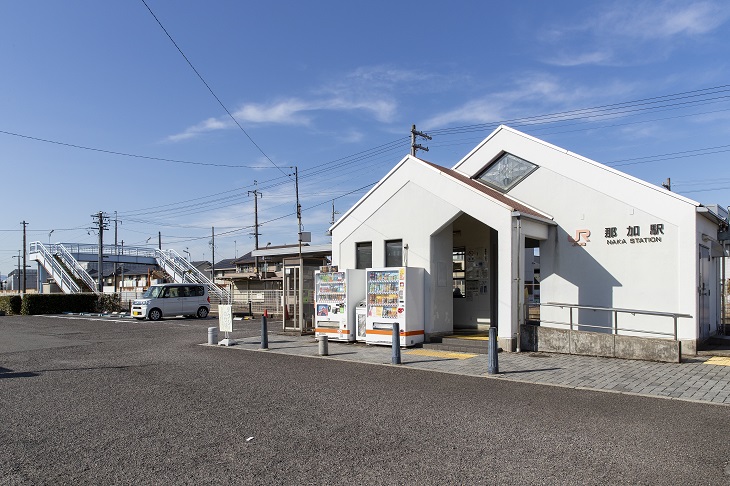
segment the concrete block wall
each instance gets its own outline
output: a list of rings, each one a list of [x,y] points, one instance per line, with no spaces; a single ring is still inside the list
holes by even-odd
[[[616,335],[583,331],[574,331],[529,325],[521,325],[520,346],[522,351],[536,351],[593,356],[677,363],[681,362],[681,345],[679,341]]]

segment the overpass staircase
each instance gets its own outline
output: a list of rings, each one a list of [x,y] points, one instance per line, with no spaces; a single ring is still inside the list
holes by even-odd
[[[64,293],[77,293],[90,291],[99,294],[97,283],[79,262],[79,258],[85,261],[98,261],[99,245],[84,245],[69,243],[60,243],[45,245],[39,241],[30,243],[29,256],[43,267],[58,285]],[[231,293],[220,287],[173,249],[163,250],[144,247],[125,247],[120,251],[113,246],[104,246],[101,251],[105,262],[158,264],[176,283],[196,283],[206,285],[211,297],[221,303],[231,303]]]
[[[64,293],[78,293],[89,290],[94,291],[95,287],[93,279],[70,253],[61,245],[51,245],[47,246],[40,242],[32,242],[30,246],[29,254],[31,258],[39,263],[49,274]],[[88,289],[83,289],[80,281],[87,285]]]

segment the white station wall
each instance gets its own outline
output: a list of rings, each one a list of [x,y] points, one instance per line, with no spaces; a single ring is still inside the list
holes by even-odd
[[[444,292],[433,292],[440,287],[451,298],[452,272],[451,249],[446,253],[443,249],[451,246],[451,236],[449,231],[440,232],[440,228],[459,214],[459,209],[413,182],[396,178],[392,178],[385,183],[392,186],[402,184],[399,188],[389,187],[394,193],[385,200],[375,197],[368,198],[365,202],[368,207],[358,208],[333,232],[333,263],[342,268],[356,268],[356,244],[362,242],[372,242],[373,253],[372,264],[374,268],[385,266],[385,241],[401,239],[408,248],[404,253],[408,266],[425,268],[425,333],[449,331],[453,325],[451,301],[444,302]],[[388,190],[382,187],[378,194],[386,194]],[[441,255],[441,259],[432,258],[432,250],[434,255]],[[439,271],[446,271],[446,275],[438,275]]]
[[[504,151],[536,164],[540,167],[510,191],[509,195],[552,215],[558,226],[550,230],[550,237],[541,247],[541,302],[554,302],[666,312],[684,313],[696,316],[697,219],[695,206],[686,200],[588,160],[510,130],[502,130],[458,165],[456,169],[473,177]],[[674,322],[669,318],[639,317],[623,314],[619,318],[619,327],[648,329],[660,332],[672,332]],[[581,311],[576,321],[594,325],[611,325],[611,319],[606,312]],[[696,319],[680,320],[680,339],[696,339]],[[568,322],[568,310],[542,308],[542,319]],[[657,234],[650,234],[653,226]]]

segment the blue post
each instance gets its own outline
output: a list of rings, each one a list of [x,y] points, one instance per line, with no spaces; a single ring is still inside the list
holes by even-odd
[[[499,374],[498,363],[497,335],[497,328],[493,326],[489,328],[488,355],[488,374]]]
[[[397,323],[393,323],[392,332],[392,364],[401,364],[400,342],[399,329],[399,323],[395,322]]]
[[[268,349],[268,343],[267,324],[267,320],[266,316],[262,316],[261,333],[261,344],[260,348],[263,349]]]

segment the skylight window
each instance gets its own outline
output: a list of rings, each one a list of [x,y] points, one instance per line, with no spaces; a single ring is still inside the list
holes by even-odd
[[[479,180],[494,188],[503,192],[507,192],[534,171],[538,166],[513,155],[506,153],[487,167],[477,178]]]

